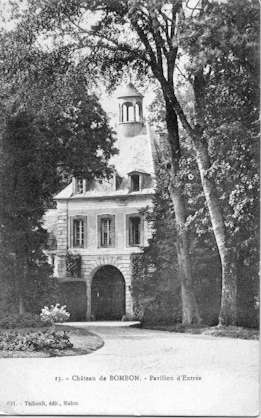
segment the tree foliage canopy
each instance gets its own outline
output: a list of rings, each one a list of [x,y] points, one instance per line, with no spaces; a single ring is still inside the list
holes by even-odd
[[[47,241],[47,234],[42,225],[42,218],[46,210],[53,205],[53,196],[65,186],[73,176],[84,177],[89,180],[96,178],[101,179],[111,175],[112,169],[108,164],[110,156],[117,152],[114,146],[114,133],[111,128],[107,117],[91,87],[87,73],[79,71],[74,61],[70,57],[68,49],[63,47],[50,51],[46,50],[35,42],[35,38],[22,21],[14,30],[1,32],[0,67],[1,99],[0,115],[1,119],[1,160],[0,175],[1,179],[0,206],[1,230],[1,268],[4,277],[11,281],[19,294],[24,296],[32,283],[34,289],[39,283],[41,275],[47,278],[50,273],[43,250]],[[39,280],[37,285],[37,272]]]

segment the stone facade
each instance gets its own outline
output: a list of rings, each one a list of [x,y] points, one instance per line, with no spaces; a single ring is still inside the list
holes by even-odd
[[[86,282],[87,300],[87,309],[86,318],[91,319],[91,288],[92,280],[99,267],[109,265],[116,267],[124,277],[126,293],[125,295],[126,307],[126,315],[129,319],[133,317],[133,310],[131,294],[131,265],[130,258],[132,253],[138,253],[142,251],[142,247],[128,247],[126,237],[126,219],[129,214],[138,214],[140,210],[145,208],[151,205],[151,196],[147,195],[137,198],[129,196],[126,198],[112,198],[107,200],[91,199],[61,201],[58,200],[57,215],[57,251],[56,255],[57,271],[57,275],[60,280],[70,280],[66,271],[66,254],[69,250],[72,254],[81,254],[81,275],[79,279],[72,280],[83,280]],[[97,217],[103,214],[110,214],[115,216],[115,248],[99,248],[98,243]],[[71,246],[70,233],[70,218],[81,215],[87,216],[87,248],[74,248]],[[142,244],[146,245],[151,234],[148,224],[144,222],[141,236]]]
[[[121,273],[125,283],[125,312],[126,318],[133,319],[133,303],[131,293],[131,254],[141,252],[151,235],[151,230],[141,214],[142,209],[152,206],[152,197],[154,193],[154,171],[153,148],[154,138],[149,128],[144,126],[143,113],[141,107],[139,120],[128,121],[128,114],[125,115],[124,124],[124,130],[119,130],[117,146],[120,153],[112,159],[112,163],[115,167],[116,173],[122,181],[117,186],[114,179],[103,183],[95,183],[87,190],[76,191],[76,179],[60,193],[56,197],[57,203],[56,220],[55,224],[57,245],[55,267],[56,272],[60,281],[85,281],[87,296],[86,319],[92,319],[92,285],[94,278],[101,267],[106,266],[113,266]],[[113,244],[107,248],[100,245],[99,217],[106,216],[113,217],[114,233]],[[81,274],[79,278],[71,279],[66,270],[66,255],[68,251],[73,254],[81,254]],[[138,102],[142,107],[142,98],[133,85],[128,85],[124,92],[120,96],[120,112],[125,101],[129,105]],[[130,245],[128,233],[129,229],[128,220],[130,216],[139,216],[141,220],[139,234],[139,243],[135,245]],[[73,231],[73,221],[78,218],[84,219],[84,245],[78,247],[74,245],[72,237]],[[138,190],[131,190],[131,177],[132,173],[140,177]],[[106,293],[106,286],[100,290]],[[135,129],[133,132],[133,124],[135,124]],[[136,93],[137,99],[133,100]]]

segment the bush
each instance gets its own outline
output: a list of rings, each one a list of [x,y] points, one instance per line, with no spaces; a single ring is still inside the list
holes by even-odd
[[[172,324],[181,322],[182,318],[182,313],[181,308],[180,297],[179,293],[175,294],[170,291],[166,292],[161,292],[152,300],[144,306],[144,312],[142,320],[144,324]]]
[[[47,331],[34,332],[30,331],[30,332],[25,333],[14,331],[4,332],[0,332],[0,350],[13,351],[38,351],[52,349],[57,349],[61,350],[66,349],[74,347],[66,333],[67,332],[59,333],[54,331],[46,330]]]
[[[43,322],[55,323],[56,322],[63,322],[69,320],[70,316],[70,313],[66,311],[66,305],[62,306],[59,304],[54,305],[51,305],[51,309],[47,306],[44,307],[41,312],[40,317]]]
[[[43,306],[54,304],[58,301],[60,301],[60,286],[57,278],[51,276],[46,277],[46,275],[29,274],[28,280],[32,283],[24,291],[24,299],[26,311],[38,314],[41,310]]]
[[[0,319],[0,328],[8,329],[17,328],[29,328],[44,327],[52,324],[51,323],[50,321],[42,322],[40,316],[36,314],[26,313],[21,315],[17,314],[7,314],[6,316],[2,316]]]

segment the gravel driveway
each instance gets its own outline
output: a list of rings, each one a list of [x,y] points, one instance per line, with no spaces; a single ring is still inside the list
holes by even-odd
[[[89,330],[101,336],[105,343],[103,347],[92,354],[81,356],[43,359],[0,359],[0,366],[2,381],[0,392],[1,411],[11,413],[34,414],[86,414],[131,415],[135,414],[158,415],[231,415],[246,416],[258,414],[258,341],[211,337],[198,335],[179,334],[160,331],[123,327],[100,327],[90,326]]]

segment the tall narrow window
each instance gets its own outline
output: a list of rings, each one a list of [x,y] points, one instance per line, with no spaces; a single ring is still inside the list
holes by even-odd
[[[99,238],[100,246],[103,247],[112,247],[114,246],[115,228],[114,217],[112,216],[103,216],[105,217],[100,217],[99,226],[99,232],[100,236]]]
[[[137,103],[135,106],[136,117],[136,121],[138,122],[141,121],[141,108],[140,104]]]
[[[133,216],[129,217],[129,231],[128,237],[129,235],[129,240],[128,245],[131,246],[137,246],[141,244],[141,218],[138,216]]]
[[[134,174],[132,175],[131,176],[131,191],[139,191],[140,189],[140,176],[138,174]]]
[[[129,116],[128,120],[129,122],[133,122],[134,120],[134,107],[132,104],[128,106],[128,116]]]
[[[127,106],[125,103],[122,107],[122,122],[127,122],[128,120]]]
[[[73,247],[84,247],[84,220],[82,219],[74,219],[73,222]]]

